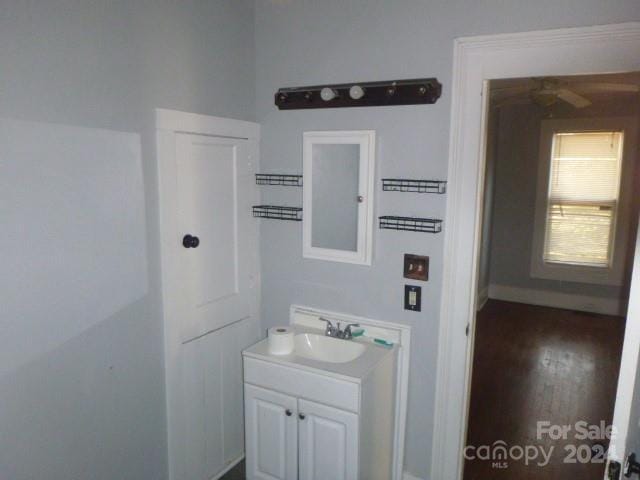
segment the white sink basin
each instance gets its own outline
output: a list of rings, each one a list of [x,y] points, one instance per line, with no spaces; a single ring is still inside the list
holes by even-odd
[[[294,342],[295,342],[294,353],[300,356],[316,360],[333,363],[345,363],[354,360],[364,353],[365,345],[348,340],[337,339],[317,334],[309,333],[295,335]]]

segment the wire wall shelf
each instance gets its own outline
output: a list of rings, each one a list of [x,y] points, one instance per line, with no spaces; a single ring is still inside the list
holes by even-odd
[[[381,216],[379,219],[379,228],[382,229],[399,230],[415,232],[432,233],[439,233],[442,229],[442,220],[436,219],[412,217],[390,216]]]
[[[256,174],[256,185],[271,185],[286,186],[303,187],[303,175],[275,174]]]
[[[395,179],[387,178],[382,180],[382,187],[383,191],[413,192],[420,193],[429,193],[442,194],[446,193],[446,181],[436,180],[401,179]]]
[[[260,205],[256,206],[253,206],[253,216],[255,217],[273,219],[281,220],[298,221],[302,221],[302,208],[300,207],[272,206],[274,205]]]

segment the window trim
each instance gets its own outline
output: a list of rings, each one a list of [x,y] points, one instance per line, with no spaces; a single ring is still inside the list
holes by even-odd
[[[531,277],[536,278],[562,281],[619,286],[625,283],[626,272],[625,265],[631,212],[630,197],[633,190],[633,152],[637,152],[637,120],[633,117],[609,117],[599,118],[550,119],[541,121],[538,171],[532,252],[531,257]],[[547,208],[553,135],[557,133],[570,132],[595,132],[599,131],[623,131],[620,191],[613,225],[613,252],[610,267],[562,264],[544,261],[544,250],[546,231]]]

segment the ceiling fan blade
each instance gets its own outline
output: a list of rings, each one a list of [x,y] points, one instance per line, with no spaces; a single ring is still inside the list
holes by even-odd
[[[588,92],[607,92],[630,93],[636,93],[640,92],[640,86],[635,84],[612,83],[598,82],[577,82],[571,86],[577,90]]]
[[[576,108],[583,108],[591,105],[591,101],[584,97],[570,90],[566,89],[557,89],[555,92],[558,98],[572,105]]]

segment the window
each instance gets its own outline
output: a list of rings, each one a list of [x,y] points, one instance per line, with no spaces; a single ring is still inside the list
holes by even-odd
[[[546,217],[544,255],[544,261],[549,262],[605,268],[610,267],[612,259],[614,230],[619,194],[623,132],[568,132],[553,134]]]
[[[623,202],[624,189],[622,185],[624,176],[625,124],[624,119],[548,120],[543,122],[540,149],[540,161],[532,259],[532,276],[537,278],[618,285],[622,283],[627,226],[629,213]]]

